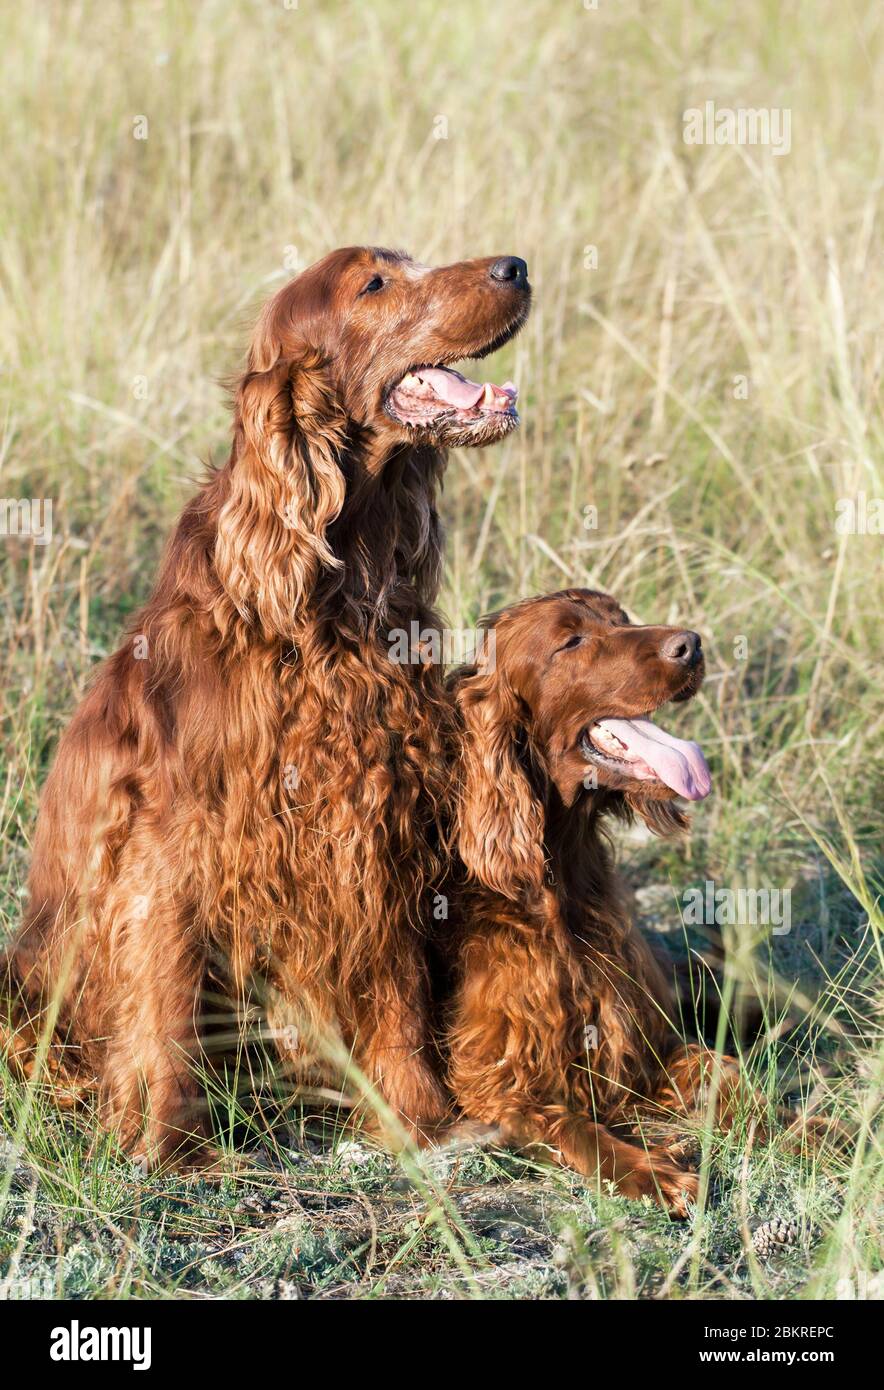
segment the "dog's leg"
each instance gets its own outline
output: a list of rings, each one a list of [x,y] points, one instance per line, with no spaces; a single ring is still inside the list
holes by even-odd
[[[683,1169],[661,1148],[645,1149],[617,1137],[606,1127],[595,1123],[587,1116],[566,1112],[555,1106],[533,1107],[527,1097],[524,1110],[515,1121],[505,1122],[501,1131],[508,1141],[521,1147],[543,1147],[556,1163],[574,1169],[585,1176],[610,1182],[624,1196],[635,1199],[647,1196],[677,1216],[686,1217],[689,1203],[697,1200],[698,1177]]]
[[[743,1074],[736,1058],[718,1054],[701,1044],[690,1044],[678,1048],[667,1058],[660,1084],[651,1101],[651,1114],[668,1121],[683,1115],[702,1122],[714,1100],[714,1125],[724,1132],[730,1131],[741,1117],[751,1121],[752,1142],[765,1142],[774,1136],[769,1121],[767,1100]],[[848,1148],[853,1138],[836,1118],[823,1114],[804,1115],[778,1105],[775,1112],[784,1149],[791,1152],[818,1151],[826,1142],[837,1148]],[[674,1154],[683,1149],[682,1140],[665,1144],[666,1151]]]
[[[492,1074],[485,1072],[480,1096],[471,1097],[466,1087],[455,1084],[458,1102],[468,1117],[468,1123],[488,1125],[496,1141],[515,1148],[540,1151],[559,1165],[573,1169],[587,1177],[612,1183],[623,1196],[635,1199],[647,1196],[680,1218],[687,1215],[688,1203],[697,1201],[698,1177],[682,1168],[663,1147],[644,1148],[620,1138],[585,1114],[538,1097],[536,1093],[518,1092],[503,1082],[497,1090]]]
[[[544,940],[540,924],[535,934],[513,933],[488,921],[478,925],[475,936],[464,947],[462,980],[456,996],[449,1032],[450,1082],[458,1106],[467,1119],[495,1127],[501,1141],[525,1148],[545,1148],[554,1161],[590,1177],[610,1181],[627,1197],[651,1197],[676,1215],[685,1216],[688,1202],[697,1198],[697,1176],[684,1170],[660,1147],[645,1149],[616,1136],[592,1111],[592,1084],[585,1057],[580,1055],[581,1018],[591,1016],[592,998],[575,999],[574,991],[584,985],[577,965],[565,970],[555,941]]]
[[[369,1123],[392,1147],[397,1147],[405,1136],[420,1144],[431,1141],[450,1110],[450,1099],[434,1069],[429,1041],[429,1014],[425,976],[415,947],[413,960],[401,962],[397,975],[376,980],[368,1016],[362,1022],[361,1031],[366,1040],[364,1049],[360,1049],[360,1063],[368,1079],[378,1091],[390,1116],[377,1107]]]
[[[449,1098],[431,1063],[427,994],[419,958],[410,961],[401,949],[397,956],[398,974],[363,984],[356,999],[314,970],[307,972],[299,957],[278,955],[274,965],[271,990],[264,1007],[268,1031],[284,1061],[292,1066],[296,1079],[304,1084],[340,1087],[348,1105],[355,1107],[357,1123],[394,1150],[410,1139],[420,1144],[431,1139],[450,1108]]]
[[[128,1151],[151,1167],[168,1160],[195,1156],[202,1147],[206,1117],[198,1109],[200,1089],[193,1065],[198,1048],[197,1021],[204,966],[203,953],[169,881],[168,870],[150,861],[153,856],[133,854],[114,885],[112,901],[106,905],[110,950],[101,965],[101,1012],[106,1040],[100,1080],[101,1118]]]
[[[659,1085],[651,1098],[651,1108],[661,1119],[670,1120],[683,1116],[703,1117],[710,1103],[714,1103],[714,1127],[727,1131],[732,1127],[740,1110],[759,1099],[750,1084],[742,1078],[738,1062],[732,1057],[717,1054],[703,1045],[689,1044],[674,1049],[664,1062]]]

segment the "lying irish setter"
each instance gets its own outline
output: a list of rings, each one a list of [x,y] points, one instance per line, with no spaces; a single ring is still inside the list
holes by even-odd
[[[99,1091],[103,1117],[129,1151],[150,1163],[168,1157],[199,1124],[192,1062],[198,1043],[197,1014],[206,970],[219,959],[241,989],[255,971],[269,982],[267,1008],[282,1051],[334,1073],[331,1055],[351,1057],[407,1128],[434,1126],[449,1102],[426,1052],[429,1013],[425,936],[443,866],[441,827],[449,793],[451,707],[438,666],[390,661],[388,632],[439,626],[431,610],[442,560],[437,494],[447,446],[485,445],[500,440],[518,424],[515,387],[469,382],[451,364],[494,351],[525,323],[531,298],[525,263],[514,256],[472,260],[434,269],[384,249],[337,250],[286,285],[263,309],[236,392],[231,455],[183,512],[151,595],[119,650],[101,667],[62,740],[43,795],[34,845],[26,918],[5,962],[14,988],[32,1016],[30,1032],[56,1026]]]
[[[638,814],[659,834],[685,828],[675,796],[698,801],[711,791],[708,768],[697,744],[674,737],[649,718],[662,704],[689,700],[701,686],[705,662],[697,633],[668,627],[632,625],[618,603],[602,593],[576,589],[518,603],[490,621],[493,634],[479,666],[454,675],[454,688],[462,725],[459,849],[470,882],[459,903],[453,943],[454,969],[446,1038],[451,1089],[464,1116],[494,1126],[505,1142],[546,1145],[569,1167],[612,1180],[628,1196],[650,1195],[679,1215],[697,1191],[696,1175],[683,1170],[665,1147],[644,1147],[629,1131],[638,1116],[666,1121],[695,1109],[713,1070],[711,1054],[679,1042],[672,1026],[670,992],[649,945],[631,925],[617,888],[604,831],[605,817]],[[724,1059],[719,1087],[719,1119],[727,1125],[741,1090],[736,1065]]]

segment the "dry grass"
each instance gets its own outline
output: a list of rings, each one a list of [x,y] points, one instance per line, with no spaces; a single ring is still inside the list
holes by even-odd
[[[0,933],[16,924],[39,788],[57,735],[95,661],[114,645],[123,617],[146,594],[162,540],[207,456],[223,451],[228,418],[217,379],[236,367],[254,307],[299,265],[351,241],[403,245],[430,262],[510,250],[528,259],[537,302],[529,327],[499,365],[522,386],[524,428],[501,449],[451,459],[445,501],[450,553],[443,607],[456,628],[503,600],[576,581],[607,587],[644,618],[687,621],[705,634],[711,669],[701,704],[679,718],[711,753],[717,788],[684,851],[627,845],[627,870],[639,889],[659,889],[651,926],[680,938],[677,904],[689,884],[764,885],[793,891],[791,934],[730,932],[732,976],[756,979],[774,1021],[787,1013],[796,1026],[746,1059],[765,1084],[819,1095],[861,1127],[854,1158],[791,1164],[775,1147],[746,1161],[738,1140],[707,1153],[711,1206],[688,1230],[626,1204],[477,1158],[476,1186],[549,1197],[532,1256],[509,1234],[496,1254],[460,1231],[457,1260],[439,1233],[460,1219],[414,1177],[400,1202],[394,1171],[377,1158],[344,1181],[332,1156],[311,1167],[308,1189],[363,1210],[358,1256],[342,1255],[324,1207],[314,1258],[292,1275],[289,1245],[278,1259],[301,1288],[328,1293],[618,1293],[835,1292],[841,1279],[868,1290],[881,1258],[881,927],[874,853],[881,831],[875,763],[881,741],[881,536],[835,531],[837,499],[881,496],[882,106],[884,19],[874,3],[657,4],[527,0],[522,5],[346,4],[148,0],[118,7],[85,0],[3,13],[4,220],[0,230],[0,496],[54,500],[52,545],[1,539]],[[35,1106],[6,1172],[9,1272],[49,1261],[64,1234],[97,1222],[109,1254],[66,1280],[81,1292],[175,1291],[178,1267],[150,1245],[181,1192],[139,1185],[111,1154],[85,1162],[84,1140]],[[682,111],[704,103],[791,109],[792,150],[683,144]],[[779,1202],[822,1229],[823,1243],[781,1281],[742,1255],[744,1223]],[[240,1190],[233,1178],[228,1200],[200,1195],[200,1231],[215,1230]],[[267,1292],[262,1276],[225,1271],[210,1291]],[[23,1097],[7,1087],[6,1129],[16,1133]],[[550,1263],[553,1226],[573,1224],[557,1264]],[[147,1235],[116,1237],[136,1208]],[[471,1186],[449,1182],[457,1210],[469,1208]]]

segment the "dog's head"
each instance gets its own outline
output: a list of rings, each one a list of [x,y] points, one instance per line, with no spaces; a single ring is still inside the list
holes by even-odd
[[[588,590],[572,589],[519,603],[488,620],[489,634],[479,666],[456,679],[456,695],[464,726],[463,793],[460,811],[460,842],[464,861],[483,880],[512,896],[522,871],[536,872],[541,859],[544,827],[551,798],[565,811],[636,811],[659,833],[680,828],[685,822],[673,803],[678,796],[699,801],[711,791],[710,773],[698,744],[672,736],[651,717],[666,703],[687,701],[698,691],[705,671],[700,636],[683,628],[633,625],[614,598]]]
[[[433,491],[444,460],[444,446],[483,445],[499,440],[518,425],[515,387],[471,382],[454,369],[454,362],[491,353],[515,334],[527,318],[531,295],[525,263],[514,257],[489,257],[432,269],[396,252],[359,247],[335,251],[286,284],[265,306],[253,336],[246,370],[235,388],[234,441],[214,548],[214,564],[223,587],[240,616],[274,636],[293,637],[306,602],[324,573],[348,583],[343,548],[365,572],[351,576],[372,610],[377,594],[392,594],[397,565],[430,592],[438,572],[441,546]]]
[[[349,421],[390,443],[405,440],[449,446],[483,445],[497,441],[518,425],[515,386],[470,381],[453,367],[458,361],[486,356],[508,341],[528,317],[531,295],[525,261],[513,256],[487,257],[435,268],[420,264],[401,252],[357,246],[336,251],[310,267],[282,289],[266,307],[252,349],[253,366],[268,369],[281,360],[296,363],[307,353],[318,360]]]

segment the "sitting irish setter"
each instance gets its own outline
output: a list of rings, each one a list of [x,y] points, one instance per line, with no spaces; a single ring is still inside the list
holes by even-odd
[[[705,664],[698,634],[669,627],[632,625],[618,603],[604,594],[576,589],[518,603],[490,621],[493,634],[479,667],[456,673],[453,682],[462,723],[459,850],[471,884],[461,896],[452,944],[454,981],[446,1037],[451,1087],[463,1116],[495,1127],[502,1138],[521,1145],[546,1144],[567,1166],[612,1180],[626,1196],[651,1196],[681,1215],[698,1182],[663,1147],[647,1148],[627,1136],[637,1115],[666,1120],[698,1106],[700,1088],[712,1073],[711,1054],[683,1046],[670,1025],[670,993],[651,949],[629,922],[614,877],[603,825],[606,816],[640,814],[658,834],[685,828],[675,796],[698,800],[710,793],[710,775],[699,747],[669,734],[649,717],[665,702],[690,700],[701,685]],[[719,1089],[721,1121],[726,1124],[740,1089],[735,1065],[725,1060]]]
[[[79,1075],[98,1087],[104,1119],[128,1150],[149,1163],[168,1157],[198,1124],[192,1061],[198,1043],[197,1016],[206,970],[222,965],[241,989],[255,972],[268,981],[267,1011],[282,1051],[331,1075],[350,1056],[407,1128],[433,1127],[446,1111],[448,1099],[428,1057],[426,930],[443,866],[441,820],[448,805],[451,713],[439,666],[391,661],[388,636],[392,629],[431,628],[442,553],[436,499],[447,446],[485,445],[500,440],[518,424],[515,387],[473,383],[451,367],[460,358],[484,356],[509,340],[526,320],[531,299],[525,263],[514,256],[472,260],[433,269],[392,251],[355,247],[332,253],[279,291],[260,318],[236,393],[231,455],[183,512],[152,594],[118,651],[102,665],[60,744],[40,805],[25,921],[6,958],[7,973],[32,1022],[15,1039],[20,1056],[38,1030],[56,1028],[79,1060]]]

